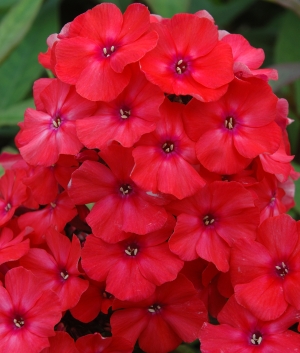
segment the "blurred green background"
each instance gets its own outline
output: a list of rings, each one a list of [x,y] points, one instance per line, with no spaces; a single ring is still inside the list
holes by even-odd
[[[179,12],[188,12],[193,13],[201,9],[205,9],[214,17],[219,29],[224,29],[232,33],[239,33],[245,36],[253,46],[264,49],[266,56],[264,67],[276,67],[279,72],[279,80],[275,82],[270,82],[277,96],[288,99],[290,106],[289,117],[296,120],[289,128],[292,151],[295,156],[294,164],[296,169],[300,171],[300,71],[300,0],[147,0],[141,1],[148,6],[151,12],[167,17]],[[40,77],[48,77],[46,72],[38,63],[37,58],[38,52],[45,52],[47,48],[46,39],[50,34],[59,32],[62,26],[66,23],[73,20],[76,16],[101,2],[96,0],[0,0],[0,145],[1,151],[14,151],[14,137],[18,130],[17,123],[23,120],[24,110],[28,107],[34,107],[32,96],[32,86],[34,81]],[[292,213],[295,218],[300,219],[300,183],[295,197],[297,204]],[[113,0],[124,11],[130,3],[139,1],[128,0]]]

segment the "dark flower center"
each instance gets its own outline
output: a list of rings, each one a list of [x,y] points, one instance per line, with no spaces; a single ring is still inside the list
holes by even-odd
[[[281,277],[285,277],[288,274],[289,270],[287,266],[284,262],[281,262],[281,263],[275,266],[276,272],[277,275]]]
[[[181,74],[185,72],[187,68],[187,63],[181,59],[176,63],[175,67],[175,71],[176,69],[177,74]]]
[[[105,291],[102,292],[102,297],[105,299],[112,299],[113,297],[113,295]]]
[[[115,50],[115,47],[113,46],[109,47],[105,47],[102,49],[103,53],[104,56],[106,57],[110,57]]]
[[[125,253],[129,256],[136,256],[138,252],[138,247],[136,245],[132,244],[130,246],[129,244],[125,250]]]
[[[189,103],[189,102],[193,97],[189,95],[181,95],[169,94],[165,94],[165,95],[171,102],[175,102],[180,103],[185,105]]]
[[[203,222],[205,226],[212,225],[215,221],[215,220],[212,215],[207,215],[203,217]]]
[[[130,110],[120,109],[120,115],[122,119],[126,119],[130,117],[130,112],[131,114]]]
[[[123,195],[127,195],[132,192],[132,187],[128,184],[123,184],[122,186],[121,184],[119,191],[120,189],[120,191]]]
[[[59,116],[57,117],[52,120],[52,124],[55,129],[56,127],[56,129],[60,127],[61,123],[61,119]]]
[[[260,345],[262,341],[262,336],[260,332],[257,332],[253,333],[253,334],[250,339],[250,342],[254,345]]]
[[[69,276],[68,272],[65,270],[63,270],[60,272],[60,276],[65,280],[67,280]]]
[[[165,142],[162,147],[162,149],[163,149],[165,153],[169,153],[173,151],[174,149],[174,144],[171,142]]]
[[[13,320],[14,324],[17,328],[22,328],[20,327],[24,326],[24,322],[23,318],[19,317],[20,318],[16,318]]]
[[[234,118],[231,116],[230,116],[226,118],[224,124],[227,129],[232,130],[234,128],[235,124]]]
[[[160,311],[161,310],[161,306],[158,304],[154,304],[148,307],[148,311],[151,313],[155,313]]]

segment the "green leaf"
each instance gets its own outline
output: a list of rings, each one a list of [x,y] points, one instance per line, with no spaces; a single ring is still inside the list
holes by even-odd
[[[233,21],[237,17],[242,13],[245,12],[250,5],[258,0],[233,0],[224,4],[224,3],[219,5],[214,3],[210,0],[191,0],[191,5],[189,11],[193,13],[203,9],[207,10],[214,18],[216,23],[220,28],[224,27]]]
[[[277,63],[300,62],[300,50],[299,41],[300,25],[300,21],[298,17],[293,13],[291,11],[287,11],[283,16],[278,38],[275,49],[275,59]],[[300,85],[299,81],[296,81],[295,86],[297,106],[297,110],[300,115]]]
[[[34,102],[33,99],[29,99],[20,103],[7,108],[3,110],[0,110],[0,126],[4,126],[17,125],[18,122],[23,121],[24,113],[25,109],[29,107],[34,108],[35,108]]]
[[[278,77],[279,77],[277,81],[269,81],[269,83],[273,89],[274,93],[278,91],[283,87],[292,83],[300,78],[300,62],[295,62],[297,63],[290,63],[273,65],[272,68],[277,70],[278,72]]]
[[[148,0],[147,3],[151,9],[152,12],[167,18],[171,17],[175,14],[177,13],[188,12],[190,4],[190,0],[184,0],[186,1],[178,0]]]
[[[0,98],[0,109],[3,109],[23,100],[31,90],[34,81],[41,76],[44,70],[38,62],[37,57],[40,52],[45,52],[47,48],[46,41],[47,37],[52,33],[58,32],[59,27],[58,22],[58,0],[44,4],[32,27],[22,42],[9,56],[2,64],[0,67]]]
[[[294,208],[298,213],[299,215],[300,213],[300,179],[296,180],[295,183],[296,188],[295,195],[295,202],[296,204]],[[297,172],[300,172],[300,165],[294,162],[293,161],[293,166]]]
[[[0,24],[0,64],[8,54],[24,37],[28,31],[32,24],[41,6],[43,0],[21,0],[10,9],[2,20]]]
[[[267,1],[278,4],[291,10],[297,14],[299,17],[300,15],[300,1],[298,0],[264,0]]]
[[[19,0],[0,0],[0,11],[6,10],[10,7],[16,4]]]
[[[110,0],[109,2],[113,3],[120,8],[123,13],[126,9],[133,1],[129,0]],[[104,1],[100,1],[98,0],[99,3],[106,2]]]

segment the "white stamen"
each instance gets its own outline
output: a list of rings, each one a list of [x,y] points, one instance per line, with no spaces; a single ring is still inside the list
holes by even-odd
[[[130,256],[131,256],[131,251],[127,249],[126,248],[125,253]]]
[[[69,276],[67,273],[64,273],[63,270],[60,274],[62,278],[66,280]]]
[[[225,126],[227,129],[228,122],[229,121],[225,120]]]
[[[103,51],[104,55],[107,55],[107,49],[105,48],[103,48]]]
[[[52,202],[50,203],[51,207],[55,208],[56,206],[56,204]]]
[[[180,68],[178,67],[176,67],[176,70],[178,74],[181,74],[182,72]]]
[[[212,219],[210,220],[210,224],[211,224],[216,220]]]
[[[276,266],[275,267],[277,270],[281,270],[281,267],[280,266]]]
[[[285,268],[286,266],[284,262],[282,262],[282,267]]]
[[[148,307],[148,311],[152,313],[154,313],[156,310],[155,309],[150,307],[149,309]]]
[[[114,46],[111,46],[111,50],[110,48],[111,52],[114,52],[115,48]]]
[[[174,147],[174,145],[172,143],[170,146],[170,150],[173,151]]]
[[[58,125],[56,121],[54,119],[53,122],[53,126],[56,128],[58,128]]]
[[[136,247],[133,252],[134,255],[137,255],[138,251],[138,249]]]
[[[10,203],[9,203],[4,207],[6,208],[4,208],[7,213],[12,207]]]
[[[177,63],[177,65],[181,65],[183,61],[184,60],[179,60]]]
[[[165,144],[161,147],[164,149],[167,145],[167,143],[163,143]]]
[[[262,341],[262,337],[259,337],[257,340],[258,346]]]

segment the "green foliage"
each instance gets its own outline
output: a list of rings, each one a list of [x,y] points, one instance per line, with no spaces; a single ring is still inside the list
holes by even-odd
[[[13,6],[2,20],[0,24],[0,64],[8,54],[24,37],[30,28],[42,4],[42,0],[20,0],[17,4]]]
[[[0,67],[0,98],[1,96],[0,105],[1,112],[2,111],[25,98],[27,94],[31,92],[33,81],[40,77],[43,71],[43,69],[37,60],[38,53],[47,50],[46,40],[49,34],[57,32],[59,28],[58,23],[58,1],[53,1],[45,4],[33,24],[29,32],[20,44],[7,58]],[[5,116],[0,115],[0,120],[5,119]]]

